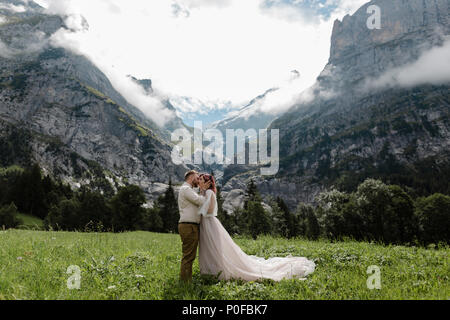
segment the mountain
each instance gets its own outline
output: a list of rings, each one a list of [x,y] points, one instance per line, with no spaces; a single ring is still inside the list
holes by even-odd
[[[449,84],[429,71],[426,64],[436,64],[450,45],[449,0],[412,0],[406,1],[374,0],[334,24],[329,61],[315,83],[308,91],[309,100],[300,100],[282,115],[257,112],[264,100],[272,94],[278,94],[277,88],[270,89],[228,118],[213,125],[223,131],[227,129],[270,128],[280,130],[280,170],[276,176],[260,176],[258,166],[203,166],[202,170],[224,170],[220,174],[226,210],[241,205],[247,182],[253,178],[264,197],[282,196],[292,210],[300,201],[312,203],[319,192],[334,186],[349,191],[367,177],[375,177],[410,188],[418,195],[440,192],[449,193],[450,169]],[[107,76],[88,59],[71,51],[53,45],[52,38],[59,30],[73,31],[60,16],[49,15],[33,1],[5,0],[0,7],[0,168],[16,164],[25,166],[38,161],[47,173],[58,176],[75,187],[85,183],[106,192],[126,183],[140,184],[151,201],[162,192],[170,178],[176,183],[181,181],[187,167],[174,165],[171,160],[170,132],[184,125],[169,100],[155,95],[152,80],[132,78],[146,94],[160,101],[175,116],[164,127],[160,127],[135,106],[127,101],[110,82]],[[369,5],[378,5],[381,10],[381,29],[369,29],[367,24]],[[89,29],[89,22],[82,18],[79,28]]]
[[[157,97],[154,93],[153,89],[152,84],[153,83],[151,79],[138,79],[132,76],[129,76],[134,82],[142,87],[147,95],[158,98],[166,109],[170,110],[174,116],[165,123],[162,134],[166,140],[170,141],[171,137],[171,133],[176,130],[181,128],[185,128],[192,133],[193,128],[189,127],[190,126],[185,125],[183,121],[177,114],[176,108],[172,105],[169,98],[165,98]]]
[[[0,14],[3,21],[0,25],[0,167],[17,164],[24,166],[36,161],[49,173],[60,177],[74,187],[86,184],[103,191],[107,191],[127,183],[135,184],[142,187],[150,199],[154,199],[171,177],[174,182],[182,180],[186,167],[174,165],[171,160],[170,128],[161,128],[125,99],[112,85],[104,73],[85,57],[62,48],[53,47],[49,38],[61,29],[69,30],[62,17],[45,14],[42,8],[32,1],[28,1],[24,12],[2,7]],[[26,6],[22,2],[11,0],[1,3]],[[175,124],[183,125],[179,118]],[[87,21],[83,26],[88,27]]]
[[[151,79],[138,79],[133,76],[129,75],[128,77],[143,88],[147,94],[151,95],[154,91],[153,92],[152,81]]]
[[[241,109],[230,112],[224,119],[215,122],[208,127],[220,130],[224,135],[227,129],[242,129],[245,131],[249,129],[254,129],[256,130],[268,128],[273,120],[274,120],[284,113],[282,106],[286,105],[289,107],[289,101],[294,100],[291,96],[293,91],[295,93],[294,87],[299,84],[297,82],[301,77],[300,71],[292,70],[289,75],[289,80],[286,80],[282,83],[267,90],[262,94],[253,99]]]
[[[264,196],[282,196],[293,210],[300,201],[313,202],[317,193],[334,186],[349,191],[367,177],[375,177],[414,189],[417,195],[428,194],[432,192],[450,192],[450,117],[450,82],[430,80],[434,75],[428,75],[428,80],[421,81],[425,76],[414,70],[423,70],[420,65],[430,50],[441,50],[448,45],[450,31],[449,0],[413,0],[405,1],[375,0],[364,5],[352,15],[348,15],[334,23],[329,61],[311,89],[314,99],[299,102],[271,123],[270,128],[280,130],[280,172],[274,177],[260,177],[256,168],[235,174],[224,174],[227,178],[223,189],[227,195],[241,193],[249,179],[254,179]],[[368,15],[367,10],[370,5],[377,5],[381,10],[381,29],[368,29],[367,24]],[[403,79],[401,70],[408,70]]]
[[[233,130],[242,129],[245,131],[249,129],[264,129],[268,127],[273,120],[277,117],[277,113],[267,113],[259,112],[260,103],[270,94],[280,89],[277,88],[271,88],[261,95],[257,97],[252,100],[245,106],[239,110],[234,112],[230,115],[224,119],[213,123],[210,127],[213,129],[219,129],[224,135],[227,129],[235,129]]]

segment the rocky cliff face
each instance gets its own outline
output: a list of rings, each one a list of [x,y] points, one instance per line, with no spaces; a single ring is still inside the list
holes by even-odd
[[[356,91],[361,90],[358,86],[359,82],[372,77],[376,77],[392,68],[410,63],[415,60],[424,52],[434,47],[442,45],[446,36],[450,33],[449,9],[450,3],[446,0],[429,0],[395,1],[379,0],[369,2],[358,10],[353,16],[345,16],[342,21],[337,20],[334,25],[331,42],[331,49],[329,62],[319,79],[320,86],[328,90],[334,89],[338,94],[344,91]],[[366,11],[372,4],[380,7],[381,29],[368,29],[366,20],[371,16]]]
[[[449,33],[449,2],[445,0],[422,0],[400,1],[377,0],[369,2],[363,6],[352,16],[346,15],[342,21],[337,20],[334,25],[331,42],[331,50],[329,63],[333,65],[343,65],[350,66],[349,62],[355,62],[352,70],[347,70],[348,74],[364,76],[363,69],[368,69],[375,64],[378,68],[373,72],[380,71],[390,65],[410,62],[410,58],[417,58],[420,50],[441,43],[441,35]],[[367,21],[370,15],[367,9],[374,4],[380,8],[381,20],[380,29],[371,29],[367,27]]]
[[[138,109],[126,101],[113,87],[105,75],[86,58],[60,48],[53,48],[47,39],[61,28],[67,28],[61,17],[45,15],[39,7],[30,0],[27,10],[20,13],[3,8],[0,13],[4,21],[0,26],[1,49],[0,53],[0,141],[2,152],[17,155],[12,157],[1,156],[1,167],[18,163],[25,165],[37,160],[48,172],[59,176],[74,186],[88,184],[101,190],[108,191],[126,183],[141,185],[151,200],[161,192],[161,184],[167,183],[171,177],[174,182],[181,181],[186,168],[174,165],[171,160],[171,146],[164,137],[168,134],[166,128],[159,128]]]
[[[364,5],[354,15],[335,22],[331,42],[331,49],[329,62],[311,90],[316,97],[310,102],[300,102],[272,123],[271,128],[280,130],[280,149],[281,155],[280,172],[276,177],[261,178],[254,171],[240,172],[225,183],[224,191],[241,190],[250,177],[257,180],[259,189],[267,196],[281,196],[286,199],[291,208],[295,208],[299,201],[312,202],[315,196],[324,189],[336,186],[346,189],[354,188],[360,181],[369,176],[382,178],[386,181],[429,191],[440,176],[447,177],[449,172],[450,128],[449,123],[450,83],[432,84],[422,83],[410,86],[388,85],[381,87],[370,87],[371,82],[394,68],[415,62],[427,50],[443,45],[450,33],[450,0],[418,0],[404,1],[378,0]],[[377,5],[381,10],[381,29],[372,30],[367,27],[368,5]],[[439,185],[449,185],[442,181]]]

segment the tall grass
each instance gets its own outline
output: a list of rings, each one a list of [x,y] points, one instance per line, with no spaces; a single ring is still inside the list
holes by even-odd
[[[178,282],[181,242],[178,235],[138,232],[118,234],[98,233],[78,233],[9,230],[0,232],[0,299],[217,299],[280,299],[285,300],[324,299],[450,299],[449,272],[449,247],[429,248],[390,246],[349,241],[332,243],[325,240],[313,241],[280,239],[266,236],[253,240],[242,237],[234,238],[247,254],[266,257],[294,255],[308,257],[316,262],[318,269],[305,280],[285,280],[278,283],[268,280],[258,282],[222,281],[199,274],[198,261],[194,265],[194,282],[188,286]],[[366,283],[368,277],[367,268],[375,264],[381,268],[381,289],[368,290]],[[68,289],[67,281],[71,275],[66,273],[70,265],[78,266],[81,271],[80,289]]]
[[[17,229],[34,230],[43,230],[44,228],[44,224],[43,220],[33,216],[19,213],[17,217],[20,221],[20,223]]]

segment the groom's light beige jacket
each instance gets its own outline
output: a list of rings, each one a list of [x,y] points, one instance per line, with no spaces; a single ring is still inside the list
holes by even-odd
[[[179,206],[180,218],[179,222],[183,222],[200,223],[201,217],[198,212],[200,208],[206,200],[206,198],[200,195],[195,192],[191,185],[185,182],[181,187],[179,191],[178,204]]]

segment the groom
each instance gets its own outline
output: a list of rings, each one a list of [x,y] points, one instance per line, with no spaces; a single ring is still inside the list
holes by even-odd
[[[205,184],[200,177],[198,172],[191,170],[185,174],[185,181],[179,191],[178,203],[179,207],[180,217],[178,229],[182,242],[182,252],[183,254],[181,264],[180,279],[185,282],[188,282],[192,280],[192,265],[196,257],[197,250],[199,239],[199,230],[201,217],[198,212],[200,208],[206,200],[204,196],[206,190],[210,187],[211,183],[209,182]],[[200,195],[192,188],[200,188]]]

